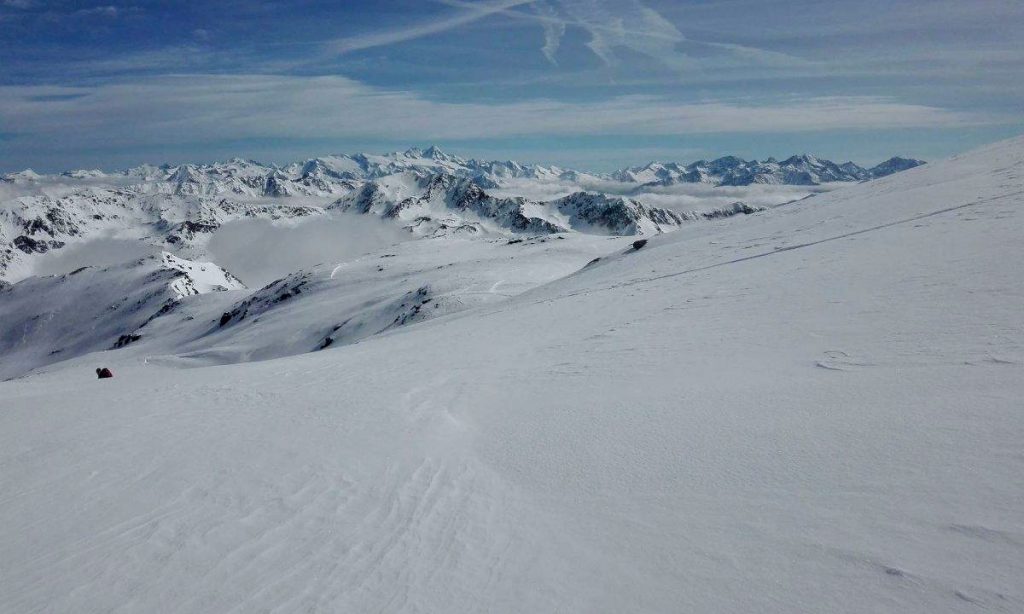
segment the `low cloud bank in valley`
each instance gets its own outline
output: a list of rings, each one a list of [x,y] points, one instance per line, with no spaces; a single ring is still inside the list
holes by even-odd
[[[340,262],[353,259],[387,245],[411,239],[412,235],[396,226],[371,218],[347,214],[336,214],[328,216],[309,218],[293,224],[260,220],[242,220],[226,224],[215,233],[210,242],[208,252],[212,260],[252,287],[262,286],[297,270],[323,263]]]
[[[109,238],[98,238],[81,243],[70,245],[61,249],[51,251],[38,257],[32,273],[39,276],[64,274],[85,266],[104,267],[123,263],[161,252],[159,247],[136,240]]]
[[[827,192],[848,185],[843,183],[826,184],[814,186],[775,185],[719,186],[683,183],[667,186],[647,186],[639,187],[634,183],[597,179],[577,183],[563,180],[541,181],[534,179],[508,179],[502,188],[487,191],[498,196],[521,196],[540,201],[556,199],[581,190],[633,198],[647,205],[665,208],[678,212],[703,211],[719,208],[738,201],[744,202],[752,206],[771,206],[802,198],[812,194]]]

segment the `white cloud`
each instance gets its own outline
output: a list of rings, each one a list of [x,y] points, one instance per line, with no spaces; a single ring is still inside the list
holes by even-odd
[[[251,288],[260,287],[299,269],[308,268],[324,262],[344,262],[385,246],[409,240],[415,237],[398,226],[370,216],[338,213],[332,215],[300,220],[272,222],[268,220],[245,219],[224,224],[212,237],[208,247],[211,259],[232,272]]]
[[[556,179],[545,181],[533,179],[515,179],[506,181],[502,188],[488,190],[488,193],[498,196],[523,196],[531,199],[544,201],[562,197],[582,189],[634,198],[646,204],[670,209],[679,212],[714,209],[727,206],[739,200],[753,206],[770,206],[802,198],[810,194],[830,191],[844,184],[813,186],[767,185],[735,186],[713,186],[709,184],[697,184],[682,183],[669,186],[639,186],[635,183],[628,183],[596,178],[579,182],[573,182]]]
[[[728,42],[695,40],[685,37],[673,23],[638,0],[550,0],[550,4],[538,3],[531,14],[510,7],[494,11],[510,17],[522,18],[538,22],[543,28],[544,44],[540,51],[552,62],[568,26],[578,27],[587,32],[590,38],[585,46],[609,68],[620,64],[619,51],[624,50],[649,58],[673,70],[691,72],[703,68],[702,64],[679,49],[682,43],[719,52],[729,58],[727,63],[776,67],[811,66],[813,62],[782,53]],[[467,9],[475,5],[465,0],[437,0],[446,5]]]
[[[800,132],[805,131],[950,126],[993,122],[997,119],[874,97],[819,97],[759,103],[727,101],[677,102],[668,97],[622,96],[595,102],[575,103],[543,99],[492,104],[432,101],[409,92],[376,88],[342,77],[321,77],[180,75],[85,87],[33,86],[0,86],[0,125],[9,136],[8,151],[37,151],[46,147],[105,149],[215,143],[239,139],[360,139],[411,142],[447,139],[473,140],[499,137],[577,135],[680,135],[702,133]]]
[[[438,20],[417,24],[407,27],[336,39],[326,45],[327,53],[340,55],[360,50],[391,45],[447,31],[473,22],[493,14],[504,11],[516,6],[532,3],[536,0],[496,0],[491,2],[466,3],[458,14]]]
[[[92,15],[109,17],[111,18],[115,18],[119,15],[119,11],[118,7],[111,5],[103,5],[75,11],[73,15],[80,16],[88,16]]]
[[[557,13],[552,5],[544,2],[539,2],[533,5],[538,16],[542,18],[541,23],[544,35],[544,44],[540,50],[551,64],[557,65],[556,55],[560,46],[561,40],[565,33],[566,29],[566,25],[564,21],[557,18]]]

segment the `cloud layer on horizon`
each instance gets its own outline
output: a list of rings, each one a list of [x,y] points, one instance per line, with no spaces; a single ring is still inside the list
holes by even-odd
[[[994,117],[903,103],[880,97],[820,97],[760,103],[715,100],[680,103],[664,97],[634,95],[580,103],[544,99],[490,103],[433,101],[412,92],[372,87],[344,77],[178,75],[91,86],[0,86],[0,122],[9,147],[27,151],[59,141],[64,147],[115,148],[163,145],[182,145],[245,139],[359,139],[382,138],[408,142],[506,137],[604,134],[647,135],[717,133],[751,133],[969,125],[997,121]],[[0,164],[9,165],[0,153]]]

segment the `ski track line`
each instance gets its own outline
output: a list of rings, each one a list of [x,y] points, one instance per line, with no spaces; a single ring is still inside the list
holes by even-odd
[[[825,243],[861,235],[896,226],[980,205],[995,200],[1007,199],[1017,196],[1024,195],[1024,190],[1009,194],[1006,194],[942,209],[919,215],[894,221],[809,242],[776,248],[770,251],[703,266],[665,274],[637,279],[613,285],[593,288],[583,291],[573,292],[534,302],[534,304],[542,304],[585,294],[590,294],[614,289],[633,286],[664,279],[671,278],[775,255],[781,253],[811,247]]]

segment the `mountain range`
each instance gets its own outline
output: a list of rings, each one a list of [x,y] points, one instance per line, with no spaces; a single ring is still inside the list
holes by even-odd
[[[759,161],[730,156],[684,164],[676,162],[654,162],[605,174],[509,161],[479,161],[445,153],[435,145],[426,149],[412,148],[405,151],[379,155],[359,153],[324,156],[282,166],[272,165],[239,158],[210,164],[143,165],[112,174],[93,169],[66,171],[59,175],[68,179],[97,179],[105,177],[125,177],[140,181],[154,191],[185,195],[203,195],[234,194],[248,196],[328,195],[352,189],[358,183],[404,172],[427,174],[443,173],[473,179],[484,188],[500,186],[505,180],[516,178],[578,182],[588,179],[612,180],[636,184],[702,183],[711,185],[738,186],[761,184],[806,186],[838,182],[854,182],[877,178],[923,164],[922,160],[894,157],[871,168],[864,168],[852,162],[838,164],[806,154],[792,156],[781,161],[771,158]],[[29,170],[3,175],[0,180],[10,183],[31,183],[45,177]]]
[[[112,174],[96,170],[77,170],[45,176],[29,170],[3,175],[0,194],[0,280],[19,279],[31,273],[33,257],[101,236],[138,240],[187,258],[207,258],[205,247],[212,235],[225,223],[243,219],[287,220],[347,211],[374,216],[396,223],[416,236],[444,234],[543,234],[577,232],[604,235],[649,235],[673,229],[687,221],[755,212],[761,207],[742,203],[697,207],[669,202],[664,206],[647,204],[648,191],[686,182],[715,186],[769,185],[814,186],[825,183],[861,181],[920,165],[921,161],[895,158],[868,170],[851,163],[839,165],[809,156],[795,156],[782,161],[746,161],[733,156],[688,164],[654,163],[605,175],[511,161],[470,161],[432,147],[380,155],[358,154],[319,157],[281,167],[238,158],[212,164],[142,165]],[[554,186],[562,196],[540,200],[509,192],[536,187]]]
[[[610,174],[611,178],[621,181],[644,184],[667,185],[682,183],[703,183],[722,186],[746,186],[756,184],[785,185],[816,185],[839,182],[855,182],[878,178],[923,164],[921,160],[893,157],[871,168],[864,168],[852,162],[837,164],[831,161],[804,154],[792,156],[781,161],[771,157],[763,161],[747,160],[733,156],[728,156],[708,161],[702,160],[685,165],[677,163],[651,163],[644,166],[628,168]]]

